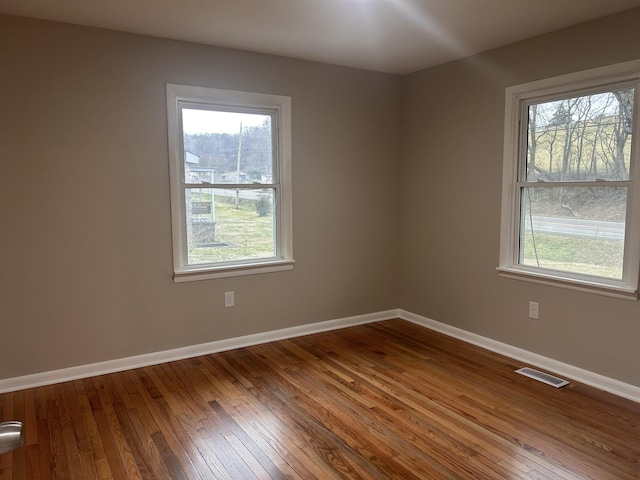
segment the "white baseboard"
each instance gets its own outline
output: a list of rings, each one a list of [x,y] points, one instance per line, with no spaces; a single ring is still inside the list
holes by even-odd
[[[290,338],[317,333],[385,320],[398,318],[398,310],[391,310],[380,312],[350,317],[277,330],[163,351],[129,357],[73,367],[0,380],[0,393],[14,391],[95,376],[199,356]]]
[[[391,319],[399,318],[522,362],[600,389],[630,400],[640,403],[640,387],[632,385],[564,363],[421,316],[399,309],[332,320],[218,341],[136,356],[0,380],[0,393],[14,391],[95,376],[235,349],[259,344]]]
[[[522,362],[527,365],[532,365],[558,375],[563,376],[608,392],[621,397],[640,403],[640,387],[629,384],[589,371],[546,357],[485,337],[424,317],[402,310],[398,310],[398,318],[402,319],[480,347]]]

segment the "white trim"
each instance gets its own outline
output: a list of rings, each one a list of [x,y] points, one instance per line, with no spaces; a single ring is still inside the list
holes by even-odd
[[[264,343],[398,318],[508,357],[591,386],[630,400],[640,403],[640,387],[629,384],[546,357],[485,337],[400,309],[393,309],[385,311],[349,317],[282,329],[169,350],[51,371],[0,380],[0,393],[15,391],[127,370],[221,352]]]
[[[640,387],[623,382],[586,370],[516,347],[446,324],[400,309],[397,317],[432,330],[522,362],[527,365],[532,365],[562,376],[568,377],[581,383],[586,384],[624,398],[640,403]]]
[[[271,331],[196,345],[90,364],[0,380],[0,393],[26,389],[127,370],[221,352],[254,345],[339,329],[391,319],[398,318],[398,310],[389,310],[380,312],[349,317]]]
[[[542,79],[507,87],[508,92],[516,94],[524,94],[521,98],[534,98],[538,96],[548,96],[562,92],[566,92],[568,88],[580,83],[580,85],[577,89],[582,89],[599,87],[609,84],[615,84],[627,81],[636,81],[640,68],[640,60],[632,60],[630,61],[616,63]]]
[[[526,268],[514,269],[506,267],[497,267],[498,274],[502,277],[545,285],[558,287],[588,293],[597,294],[622,299],[636,301],[638,300],[638,293],[635,289],[603,284],[594,283],[590,281],[573,281],[568,277],[555,276],[534,271],[530,271]]]
[[[178,271],[174,272],[174,283],[179,283],[202,280],[248,275],[270,273],[291,270],[293,269],[294,261],[291,260],[287,261],[271,261],[260,263],[211,268],[207,269],[197,269]]]

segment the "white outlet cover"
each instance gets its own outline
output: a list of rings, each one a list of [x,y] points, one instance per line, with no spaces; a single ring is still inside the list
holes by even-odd
[[[234,292],[225,292],[224,296],[225,308],[232,307],[235,305],[234,294]]]

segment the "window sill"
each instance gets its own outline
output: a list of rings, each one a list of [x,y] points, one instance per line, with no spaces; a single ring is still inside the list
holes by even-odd
[[[179,283],[230,277],[269,273],[283,271],[292,270],[294,265],[294,260],[280,260],[269,262],[217,267],[197,268],[187,269],[175,272],[173,276],[174,283]]]
[[[614,285],[567,278],[544,273],[536,272],[509,267],[497,267],[498,274],[502,277],[507,278],[563,288],[577,291],[630,300],[634,301],[638,301],[638,290],[628,286],[622,285]]]

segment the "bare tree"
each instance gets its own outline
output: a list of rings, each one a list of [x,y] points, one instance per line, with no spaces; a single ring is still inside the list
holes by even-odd
[[[633,89],[612,92],[618,102],[617,120],[613,127],[615,142],[615,150],[614,163],[615,167],[614,174],[618,179],[624,179],[628,178],[628,174],[626,166],[625,155],[625,147],[628,139],[632,131],[633,105]]]

